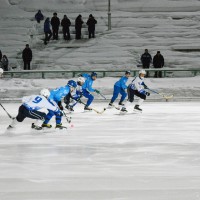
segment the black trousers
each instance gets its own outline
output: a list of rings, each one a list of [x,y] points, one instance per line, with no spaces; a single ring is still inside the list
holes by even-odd
[[[149,69],[150,65],[150,63],[143,63],[143,69]],[[147,70],[146,77],[149,77],[149,72]]]
[[[66,40],[70,40],[70,32],[69,28],[67,29],[63,29],[63,38]]]
[[[45,42],[49,41],[52,36],[52,32],[45,32]]]
[[[24,70],[30,70],[30,62],[32,61],[25,61],[24,59]]]
[[[81,39],[81,29],[79,28],[80,29],[76,29],[76,39]]]
[[[37,111],[31,111],[27,109],[24,105],[21,105],[19,108],[17,117],[16,118],[18,122],[22,122],[25,118],[38,119],[44,121],[46,116],[46,113],[41,112]]]
[[[95,38],[95,30],[92,30],[88,29],[89,34],[89,38]]]
[[[59,40],[58,39],[58,32],[59,28],[54,28],[52,29],[53,31],[53,39]]]
[[[155,71],[155,73],[154,77],[157,78],[159,77],[162,78],[162,71]],[[160,66],[159,70],[161,68]]]
[[[145,100],[146,99],[146,95],[144,94],[139,93],[137,90],[130,89],[132,88],[130,87],[127,88],[128,97],[128,101],[132,103],[134,100],[134,99],[135,94],[137,97],[141,97],[140,98]]]

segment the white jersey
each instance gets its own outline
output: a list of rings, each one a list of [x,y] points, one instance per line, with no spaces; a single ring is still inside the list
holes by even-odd
[[[43,108],[45,108],[49,110],[51,110],[55,112],[59,110],[58,106],[55,102],[47,100],[44,96],[38,95],[33,95],[31,96],[27,96],[22,98],[23,105],[29,110],[39,110]]]
[[[134,90],[136,90],[141,93],[144,91],[144,80],[139,77],[135,77],[131,83],[130,83],[129,87]]]

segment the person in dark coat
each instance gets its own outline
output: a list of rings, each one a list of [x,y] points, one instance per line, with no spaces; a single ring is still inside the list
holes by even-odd
[[[153,64],[154,68],[163,68],[164,66],[164,58],[161,54],[160,51],[157,51],[157,53],[154,57],[153,60]],[[160,77],[161,79],[162,75],[162,72],[160,71],[156,71],[154,77],[157,77],[155,78]]]
[[[24,62],[24,70],[30,70],[30,63],[32,60],[32,51],[29,47],[29,44],[26,44],[26,46],[22,53],[22,57]]]
[[[51,22],[53,33],[53,40],[56,39],[54,40],[58,40],[58,34],[60,22],[60,20],[57,16],[57,13],[54,13],[52,19],[51,17]]]
[[[5,55],[3,55],[2,59],[1,63],[2,61],[2,67],[4,71],[8,71],[8,66],[9,62],[7,56]]]
[[[97,22],[95,18],[94,18],[92,14],[90,14],[89,17],[89,19],[88,19],[86,24],[88,25],[89,38],[95,38],[95,24],[97,24]]]
[[[2,58],[2,53],[0,49],[0,62]]]
[[[84,23],[82,19],[82,16],[80,15],[79,14],[75,21],[75,25],[76,35],[76,39],[81,39],[81,34],[82,24]]]
[[[142,65],[144,69],[149,69],[150,65],[151,61],[152,63],[152,58],[150,54],[148,53],[148,49],[145,49],[145,52],[142,54],[141,59]],[[149,75],[149,72],[147,71],[146,77],[150,76]]]
[[[50,21],[49,17],[47,17],[44,23],[44,29],[45,37],[44,44],[46,45],[48,41],[49,41],[52,36],[52,32],[50,27],[51,27]]]
[[[69,27],[71,26],[71,22],[67,16],[65,14],[61,22],[61,26],[63,27],[63,36],[65,40],[70,40],[70,31]]]
[[[41,14],[41,10],[37,10],[39,11],[35,14],[35,18],[38,23],[40,23],[41,20],[44,20],[44,17],[42,13]]]

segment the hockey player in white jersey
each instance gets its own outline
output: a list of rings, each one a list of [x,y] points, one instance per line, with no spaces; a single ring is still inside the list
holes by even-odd
[[[140,98],[138,101],[139,102],[135,105],[134,110],[139,111],[141,112],[142,110],[139,106],[144,102],[142,101],[146,100],[146,96],[149,96],[150,94],[150,93],[145,91],[148,87],[146,86],[144,82],[144,78],[146,74],[146,71],[144,70],[140,70],[139,72],[139,76],[136,76],[133,80],[129,85],[127,90],[128,94],[128,101],[132,103],[134,101],[134,97],[135,95]]]
[[[22,98],[22,102],[23,104],[19,107],[18,114],[13,120],[11,124],[9,125],[8,129],[13,128],[17,125],[16,124],[21,122],[26,118],[36,119],[37,120],[37,123],[33,123],[32,124],[32,128],[37,130],[41,130],[43,128],[37,124],[38,123],[40,123],[40,124],[45,120],[46,114],[46,113],[39,111],[40,109],[45,108],[54,112],[55,115],[62,116],[62,113],[59,108],[57,104],[51,101],[51,103],[48,99],[48,98],[50,95],[50,93],[48,89],[43,89],[42,91],[41,89],[40,95],[35,95],[24,97]]]

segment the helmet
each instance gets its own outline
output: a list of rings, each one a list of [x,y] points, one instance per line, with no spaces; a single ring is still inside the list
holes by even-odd
[[[4,71],[1,67],[0,70],[0,75],[3,74]]]
[[[130,76],[131,72],[130,70],[128,71],[127,72],[126,70],[125,75],[129,74]]]
[[[73,80],[69,80],[68,83],[69,86],[72,87],[76,88],[77,87],[77,83]]]
[[[40,95],[41,95],[47,98],[50,96],[50,93],[48,89],[43,89],[40,91]]]
[[[96,72],[92,72],[91,75],[91,77],[96,76],[97,78],[97,73]]]
[[[85,78],[83,77],[78,77],[77,82],[81,82],[84,83],[85,82]]]
[[[140,69],[139,74],[143,74],[146,75],[146,71],[145,70],[141,70]]]

